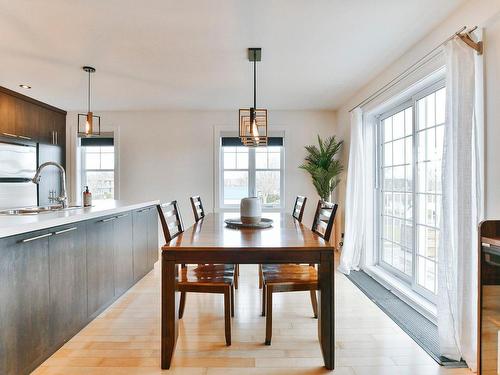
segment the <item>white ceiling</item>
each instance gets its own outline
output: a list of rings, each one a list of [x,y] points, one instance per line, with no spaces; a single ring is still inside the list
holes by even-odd
[[[258,64],[258,106],[274,109],[335,109],[371,78],[432,29],[460,4],[461,0],[190,0],[0,0],[0,85],[10,88],[67,110],[80,110],[86,108],[86,76],[80,67],[84,65],[96,66],[97,72],[93,77],[93,110],[175,109],[180,110],[224,110],[250,106],[252,99],[252,67],[246,56],[246,47],[262,47],[262,62]],[[25,91],[19,88],[22,83],[30,84],[33,89]]]

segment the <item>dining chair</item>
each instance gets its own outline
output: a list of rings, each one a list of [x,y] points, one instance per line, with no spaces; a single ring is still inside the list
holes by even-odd
[[[318,273],[315,265],[289,264],[266,264],[262,266],[263,284],[262,315],[266,315],[266,335],[265,344],[270,346],[272,334],[272,303],[273,293],[281,292],[302,291],[310,291],[311,302],[315,318],[318,318],[318,311],[316,291],[318,290]],[[312,231],[321,237],[326,241],[330,239],[336,212],[338,205],[320,200],[317,206],[312,226]]]
[[[307,198],[303,196],[297,196],[295,202],[293,209],[292,214],[293,217],[300,222],[302,222],[303,215],[305,207],[307,200]],[[259,289],[262,289],[263,285],[262,269],[262,265],[260,263],[259,266],[258,270],[259,280]],[[263,311],[262,315],[264,316],[265,314]]]
[[[180,272],[177,281],[177,288],[181,295],[178,314],[180,319],[182,319],[184,312],[187,292],[202,293],[216,293],[224,295],[225,340],[227,346],[231,346],[231,317],[234,317],[234,279],[235,267],[231,264],[226,265],[202,264],[194,266],[182,264]],[[165,239],[167,243],[171,241],[184,232],[184,228],[177,201],[171,201],[171,202],[160,204],[157,207]]]
[[[202,202],[200,196],[191,196],[190,199],[191,204],[195,220],[195,222],[197,222],[205,217],[205,213]],[[239,268],[239,264],[235,264],[234,285],[234,289],[238,289],[239,276],[240,274]]]

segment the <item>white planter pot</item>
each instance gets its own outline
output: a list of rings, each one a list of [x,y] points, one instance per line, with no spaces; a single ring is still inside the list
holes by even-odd
[[[241,199],[240,208],[240,214],[242,223],[247,224],[255,224],[260,222],[262,214],[262,211],[260,199],[256,197],[249,197]]]

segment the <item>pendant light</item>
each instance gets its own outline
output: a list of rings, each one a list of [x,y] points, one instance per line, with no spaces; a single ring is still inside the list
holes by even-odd
[[[91,74],[95,73],[96,69],[90,66],[85,66],[81,69],[88,73],[88,110],[86,114],[78,114],[78,135],[83,137],[100,136],[100,116],[95,116],[91,110]]]
[[[261,60],[261,48],[248,48],[248,58],[250,62],[253,62],[253,81],[254,85],[253,98],[254,100],[253,107],[239,110],[239,136],[242,142],[246,146],[250,146],[254,147],[259,146],[266,146],[268,141],[268,134],[267,130],[268,124],[267,109],[257,109],[256,102],[256,62]]]

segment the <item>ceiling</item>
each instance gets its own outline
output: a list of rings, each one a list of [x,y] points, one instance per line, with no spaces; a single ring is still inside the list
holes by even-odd
[[[96,66],[97,71],[93,78],[93,110],[224,110],[250,106],[252,101],[252,66],[246,56],[246,47],[262,47],[262,62],[258,64],[258,106],[274,109],[335,109],[379,72],[432,29],[460,4],[462,0],[255,0],[105,0],[0,0],[0,85],[23,93],[67,110],[81,110],[86,108],[86,74],[80,69],[84,65]],[[33,89],[24,91],[18,84],[29,84]]]

